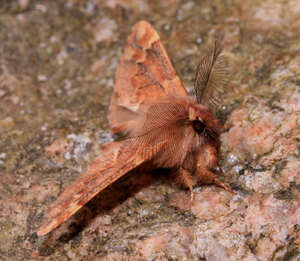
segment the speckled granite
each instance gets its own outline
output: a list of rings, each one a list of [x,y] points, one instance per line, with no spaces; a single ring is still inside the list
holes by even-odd
[[[114,0],[100,1],[69,0],[65,1],[5,0],[0,2],[0,250],[1,260],[260,260],[300,260],[300,142],[300,4],[299,0],[233,1],[178,1]],[[202,57],[211,51],[214,38],[221,39],[231,63],[232,76],[228,92],[218,113],[221,123],[234,126],[222,134],[223,167],[225,175],[219,177],[237,192],[236,196],[216,186],[194,187],[195,198],[190,212],[186,210],[189,198],[187,191],[174,185],[161,173],[129,173],[99,194],[65,223],[48,235],[38,238],[36,232],[47,212],[63,188],[71,184],[99,152],[103,143],[112,139],[109,133],[106,115],[113,87],[113,78],[128,35],[133,25],[140,20],[147,20],[157,29],[178,74],[189,91],[193,89],[194,70]]]

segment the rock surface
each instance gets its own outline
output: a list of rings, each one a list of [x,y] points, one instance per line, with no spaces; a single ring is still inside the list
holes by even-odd
[[[257,260],[300,260],[300,254],[300,119],[300,2],[296,0],[238,1],[193,1],[73,0],[62,1],[14,0],[1,2],[0,7],[0,243],[0,260]],[[106,116],[113,87],[113,80],[117,65],[132,27],[139,20],[149,20],[158,32],[176,71],[189,91],[193,89],[194,71],[202,57],[211,51],[215,37],[223,42],[233,72],[229,88],[218,114],[221,124],[234,126],[222,134],[222,150],[224,157],[221,163],[226,175],[219,177],[238,193],[233,195],[216,186],[194,187],[195,199],[189,212],[187,208],[190,194],[173,184],[161,174],[129,173],[100,193],[78,212],[49,235],[38,237],[36,231],[43,221],[47,211],[57,198],[62,189],[72,183],[98,153],[102,145],[111,139]]]

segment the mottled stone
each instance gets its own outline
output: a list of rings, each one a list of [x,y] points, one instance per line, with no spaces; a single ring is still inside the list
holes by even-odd
[[[15,0],[0,3],[0,202],[0,260],[251,260],[299,260],[300,244],[300,157],[299,153],[300,131],[300,44],[299,40],[300,4],[299,0],[235,1],[175,1],[115,0],[97,1],[91,0],[45,1]],[[147,20],[155,27],[179,76],[189,92],[193,94],[194,71],[205,54],[211,52],[215,37],[223,42],[232,73],[230,84],[217,115],[224,126],[233,125],[221,134],[223,158],[220,162],[225,174],[217,177],[236,191],[236,196],[216,186],[195,186],[192,207],[188,210],[190,195],[188,191],[173,184],[163,173],[129,173],[103,191],[63,224],[48,235],[38,238],[36,232],[44,219],[47,211],[63,189],[73,182],[99,152],[102,145],[114,138],[109,133],[106,117],[118,61],[124,49],[126,39],[135,23],[140,20]]]

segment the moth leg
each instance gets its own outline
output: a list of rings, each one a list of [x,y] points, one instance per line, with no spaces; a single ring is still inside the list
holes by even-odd
[[[230,192],[235,195],[237,193],[233,191],[227,187],[224,183],[220,181],[216,178],[214,181],[214,184],[218,186],[222,187],[226,190]]]
[[[222,187],[226,190],[232,192],[230,193],[236,194],[236,193],[227,187],[224,183],[220,181],[216,178],[215,180],[214,178],[214,184]],[[218,161],[217,167],[218,166],[220,171],[223,176],[224,174],[224,173]]]
[[[224,175],[224,173],[219,162],[218,161],[217,165],[222,175]]]
[[[176,178],[177,183],[179,183],[183,185],[184,187],[188,187],[190,192],[190,196],[189,207],[188,209],[190,210],[194,197],[193,187],[194,183],[191,178],[190,172],[183,167],[181,166],[176,173],[177,177]]]
[[[222,182],[218,180],[216,175],[211,172],[211,171],[204,167],[198,166],[196,173],[195,173],[197,177],[200,184],[214,184],[218,186],[222,187],[226,190],[232,192],[230,193],[236,194],[235,192],[230,189]]]
[[[199,184],[213,184],[215,179],[217,179],[217,176],[205,167],[198,165],[195,174],[197,178]]]
[[[223,161],[224,157],[221,150],[219,149],[217,150],[218,156],[218,157],[222,159]],[[218,162],[219,164],[219,161]]]

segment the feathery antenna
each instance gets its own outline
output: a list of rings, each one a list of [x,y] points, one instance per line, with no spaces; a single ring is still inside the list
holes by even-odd
[[[198,103],[206,106],[212,109],[214,109],[219,105],[222,93],[224,94],[229,78],[229,70],[227,58],[223,54],[223,47],[219,40],[214,40],[214,49],[212,54],[205,57],[203,59],[200,63],[196,71],[195,81],[194,86]]]

